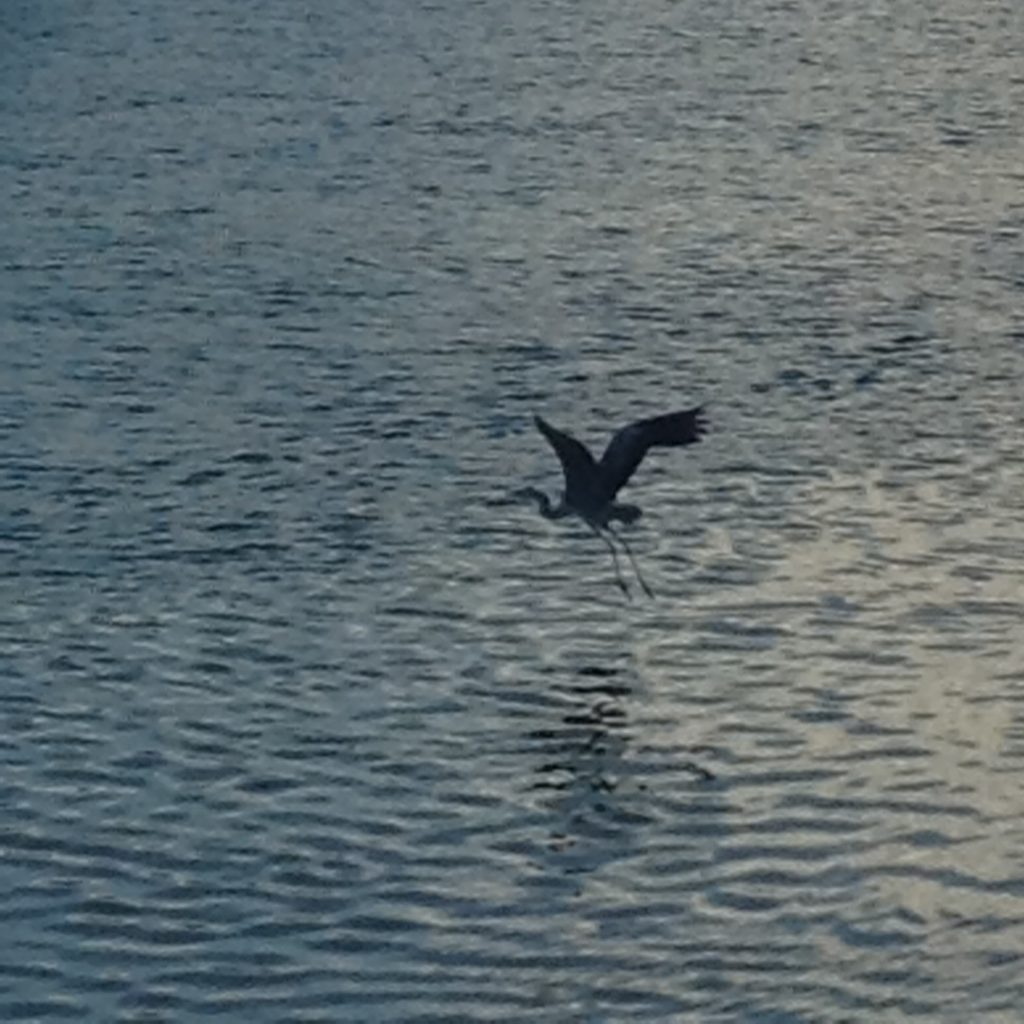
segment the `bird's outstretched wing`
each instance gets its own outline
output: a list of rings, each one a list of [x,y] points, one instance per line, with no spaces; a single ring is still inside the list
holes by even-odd
[[[568,495],[592,489],[596,474],[596,466],[593,458],[585,446],[573,437],[554,428],[538,415],[534,415],[534,422],[539,430],[549,442],[561,462],[565,479],[565,490]]]
[[[649,448],[658,446],[671,447],[687,445],[699,441],[706,430],[706,422],[703,415],[703,407],[696,408],[637,421],[619,430],[612,438],[597,467],[607,500],[613,499],[618,491],[624,486],[643,459]]]

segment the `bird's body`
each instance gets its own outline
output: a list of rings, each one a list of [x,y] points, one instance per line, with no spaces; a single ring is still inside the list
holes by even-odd
[[[553,520],[575,514],[583,519],[608,545],[613,554],[619,586],[628,594],[628,589],[619,571],[616,550],[608,535],[618,539],[628,554],[642,586],[650,594],[626,541],[611,525],[613,521],[632,523],[642,514],[638,507],[615,502],[616,495],[628,481],[650,448],[683,446],[699,441],[706,429],[702,406],[637,421],[619,430],[612,438],[600,460],[596,461],[585,446],[570,435],[556,429],[539,416],[534,417],[535,425],[552,446],[561,463],[565,480],[564,494],[560,503],[554,507],[545,494],[533,488],[525,488],[518,493],[537,502],[539,513]]]
[[[613,502],[604,505],[597,509],[593,516],[586,516],[574,505],[570,505],[564,496],[558,505],[552,505],[547,495],[536,488],[522,488],[518,493],[531,498],[537,502],[539,512],[547,519],[558,519],[577,515],[603,528],[607,526],[610,521],[617,520],[627,524],[634,522],[642,515],[642,510],[636,506]]]

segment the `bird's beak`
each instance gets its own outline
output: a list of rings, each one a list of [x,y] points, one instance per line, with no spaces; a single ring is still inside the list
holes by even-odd
[[[507,507],[517,505],[521,503],[524,497],[521,491],[517,490],[494,496],[486,500],[486,504],[491,507]]]

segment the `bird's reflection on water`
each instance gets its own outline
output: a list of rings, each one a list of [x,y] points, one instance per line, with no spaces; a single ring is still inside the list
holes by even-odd
[[[615,667],[585,666],[576,671],[580,680],[560,685],[559,689],[572,700],[557,726],[531,730],[526,738],[540,747],[545,756],[536,769],[537,777],[531,789],[553,793],[562,827],[551,833],[550,847],[556,851],[568,850],[584,838],[612,837],[628,826],[647,823],[648,817],[629,797],[630,792],[643,793],[648,787],[642,780],[629,785],[636,773],[627,762],[627,751],[634,737],[628,707],[633,688],[620,680],[621,670]],[[715,781],[714,771],[694,759],[677,766],[681,771],[689,773],[697,784]],[[690,751],[696,755],[704,752],[697,746]]]

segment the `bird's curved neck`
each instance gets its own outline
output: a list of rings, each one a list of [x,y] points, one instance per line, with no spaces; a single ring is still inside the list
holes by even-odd
[[[534,488],[527,488],[524,493],[530,498],[536,502],[539,513],[547,519],[561,519],[571,514],[571,510],[567,508],[563,500],[557,505],[553,506],[547,494]]]

